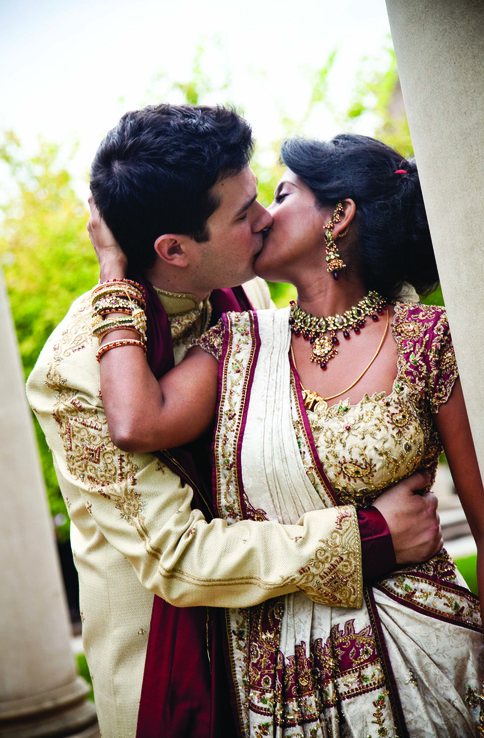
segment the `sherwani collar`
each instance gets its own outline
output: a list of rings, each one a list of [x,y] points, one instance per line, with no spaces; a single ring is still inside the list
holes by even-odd
[[[154,286],[155,292],[159,299],[165,311],[171,326],[171,333],[174,344],[181,342],[186,342],[194,333],[198,336],[202,334],[209,326],[212,312],[212,307],[210,301],[210,295],[201,301],[195,295],[188,293],[175,293]]]

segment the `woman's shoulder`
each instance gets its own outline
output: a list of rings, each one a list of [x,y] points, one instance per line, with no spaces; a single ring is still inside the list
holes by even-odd
[[[419,339],[424,340],[425,337],[449,335],[449,325],[446,311],[444,307],[436,305],[428,305],[420,303],[406,303],[397,302],[395,305],[394,332],[396,336],[400,336],[404,339]]]
[[[443,319],[447,320],[447,315],[444,307],[437,305],[429,305],[418,302],[395,302],[395,313],[399,315],[401,319],[405,319],[407,317],[417,320],[432,320],[437,321]]]
[[[396,341],[399,354],[406,357],[409,362],[417,364],[419,360],[423,360],[426,366],[439,361],[439,357],[449,353],[453,355],[453,346],[446,311],[442,306],[430,305],[419,303],[395,303],[395,316],[393,324],[393,334]]]
[[[395,308],[395,316],[393,330],[399,356],[399,366],[415,391],[426,394],[431,412],[437,412],[441,404],[448,399],[458,373],[446,312],[443,307],[418,303],[396,303]]]

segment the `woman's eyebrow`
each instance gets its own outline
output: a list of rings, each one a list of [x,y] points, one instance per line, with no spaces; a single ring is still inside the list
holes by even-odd
[[[285,185],[291,185],[296,186],[294,183],[287,180],[282,180],[284,181],[279,182],[277,186],[275,191],[274,196],[277,196],[281,190]]]

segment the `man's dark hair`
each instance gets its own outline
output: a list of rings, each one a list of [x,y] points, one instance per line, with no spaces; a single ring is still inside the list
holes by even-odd
[[[208,240],[206,221],[218,206],[219,202],[210,191],[214,184],[224,178],[238,174],[249,162],[253,147],[252,133],[249,124],[233,110],[219,107],[162,104],[126,113],[101,143],[92,164],[90,183],[93,198],[102,216],[128,258],[130,272],[144,270],[153,266],[156,258],[154,243],[162,233],[177,233],[187,235],[200,242]]]

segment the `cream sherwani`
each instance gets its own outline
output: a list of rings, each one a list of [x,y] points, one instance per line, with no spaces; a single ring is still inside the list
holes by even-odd
[[[323,539],[327,539],[335,523],[334,510],[318,510],[305,514],[297,524],[284,526],[274,522],[243,521],[233,526],[219,518],[207,523],[198,510],[191,510],[192,491],[153,455],[124,453],[114,446],[110,439],[100,393],[99,365],[96,360],[97,340],[92,338],[90,293],[79,298],[47,342],[28,381],[28,397],[44,431],[53,454],[57,475],[70,514],[72,547],[79,574],[84,647],[92,676],[100,726],[104,738],[134,738],[154,593],[177,606],[206,605],[228,607],[243,607],[305,588],[307,572]],[[211,308],[188,295],[159,294],[171,322],[176,362],[182,359],[186,345],[206,328]],[[253,304],[267,308],[270,303],[266,287],[259,282],[249,284],[246,291]],[[356,516],[353,510],[353,550],[340,553],[358,558],[360,545]],[[318,573],[311,578],[310,597],[325,602],[324,585],[318,594]],[[361,570],[355,572],[355,580],[361,579]],[[361,592],[361,580],[354,586]]]

